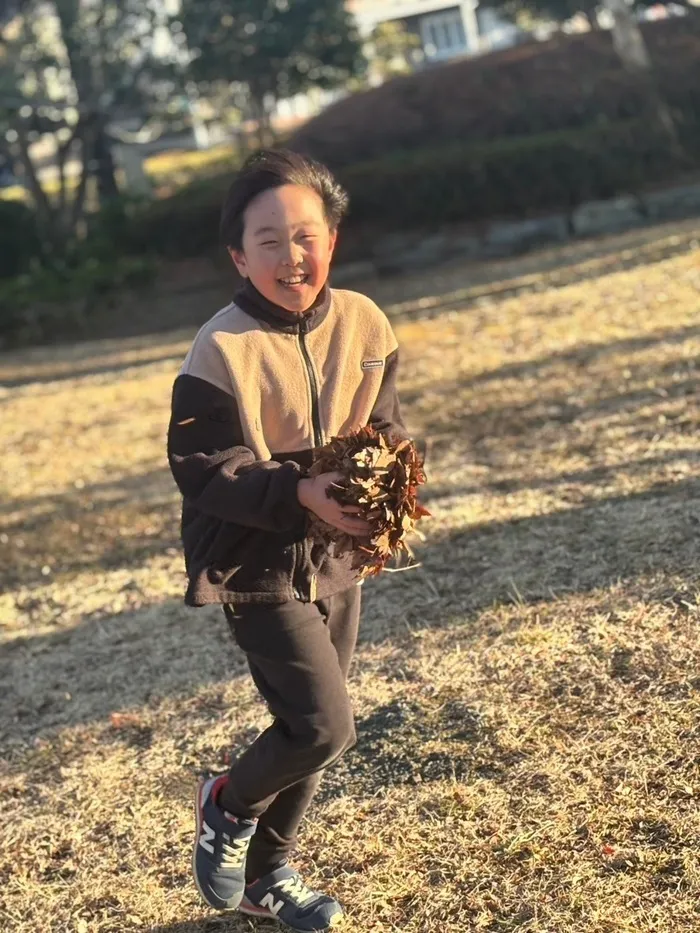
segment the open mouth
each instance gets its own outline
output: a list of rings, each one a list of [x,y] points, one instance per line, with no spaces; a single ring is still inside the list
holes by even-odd
[[[306,284],[310,277],[308,274],[299,274],[295,275],[282,278],[277,280],[279,284],[287,288],[296,288]]]

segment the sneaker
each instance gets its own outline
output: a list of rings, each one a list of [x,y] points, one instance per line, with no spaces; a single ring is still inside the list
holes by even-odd
[[[319,933],[330,929],[342,921],[343,913],[340,904],[332,898],[314,891],[304,884],[298,873],[285,864],[258,880],[247,885],[240,906],[241,912],[255,917],[277,919],[291,929],[303,933]]]
[[[202,897],[209,906],[221,910],[237,909],[245,892],[245,865],[248,847],[257,825],[257,821],[235,817],[220,808],[216,801],[219,792],[228,779],[228,774],[199,779],[196,796],[196,834],[192,862],[195,883]]]

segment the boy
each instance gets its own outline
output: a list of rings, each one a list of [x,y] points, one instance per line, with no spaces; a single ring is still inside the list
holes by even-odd
[[[341,920],[342,908],[332,897],[310,890],[288,863],[300,823],[326,768],[355,743],[354,721],[345,683],[357,636],[361,592],[350,555],[333,556],[306,535],[309,513],[360,539],[368,532],[363,520],[325,494],[337,474],[304,477],[315,447],[369,423],[396,438],[406,437],[396,391],[397,343],[387,318],[371,300],[356,293],[329,289],[327,279],[339,222],[347,208],[347,196],[325,167],[290,151],[262,151],[247,161],[227,195],[221,218],[221,238],[245,283],[232,302],[200,329],[174,384],[168,443],[169,464],[183,498],[182,531],[188,586],[185,601],[190,606],[221,602],[234,638],[247,657],[251,675],[275,720],[222,775],[200,780],[197,792],[193,872],[199,892],[210,906],[278,919],[295,931],[325,931]]]

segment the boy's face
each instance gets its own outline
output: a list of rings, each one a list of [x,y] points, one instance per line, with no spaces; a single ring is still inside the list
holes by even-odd
[[[321,199],[312,189],[297,185],[287,185],[266,191],[252,201],[244,214],[243,250],[229,250],[240,275],[249,279],[259,292],[271,301],[290,311],[302,313],[312,305],[327,280],[337,234],[329,229]]]

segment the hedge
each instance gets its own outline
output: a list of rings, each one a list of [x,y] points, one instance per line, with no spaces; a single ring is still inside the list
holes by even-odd
[[[200,256],[216,251],[218,244],[218,231],[222,204],[228,187],[232,179],[232,173],[193,182],[172,196],[154,201],[132,215],[128,228],[120,231],[118,248],[128,252],[151,253],[170,259],[180,259]]]
[[[620,125],[585,128],[470,145],[456,145],[390,154],[383,158],[342,168],[336,173],[350,193],[350,211],[340,243],[339,261],[353,259],[363,251],[354,240],[368,229],[389,230],[399,227],[429,227],[452,222],[479,222],[498,217],[519,217],[571,209],[583,202],[639,191],[647,185],[672,181],[677,169],[670,157],[666,140],[653,134],[644,121],[628,121]],[[230,176],[195,184],[170,198],[154,202],[132,219],[132,229],[122,247],[140,253],[153,253],[173,259],[194,257],[217,252],[219,214]],[[700,159],[700,123],[686,127],[685,145]]]
[[[644,109],[644,91],[621,66],[608,31],[574,36],[560,36],[542,44],[537,42],[454,62],[394,79],[381,86],[337,102],[292,135],[289,145],[326,162],[333,168],[378,158],[395,151],[434,148],[442,145],[463,144],[624,122],[639,115]],[[700,122],[700,11],[684,17],[642,26],[663,93],[678,115]]]
[[[653,134],[645,123],[635,121],[616,126],[555,133],[472,146],[454,146],[393,155],[340,170],[339,178],[350,194],[350,225],[372,221],[385,228],[432,225],[448,222],[478,222],[497,217],[520,217],[555,210],[570,210],[585,201],[610,198],[623,193],[635,193],[649,184],[673,178],[674,170],[666,139]],[[685,142],[700,157],[700,127],[694,136],[687,135]]]

